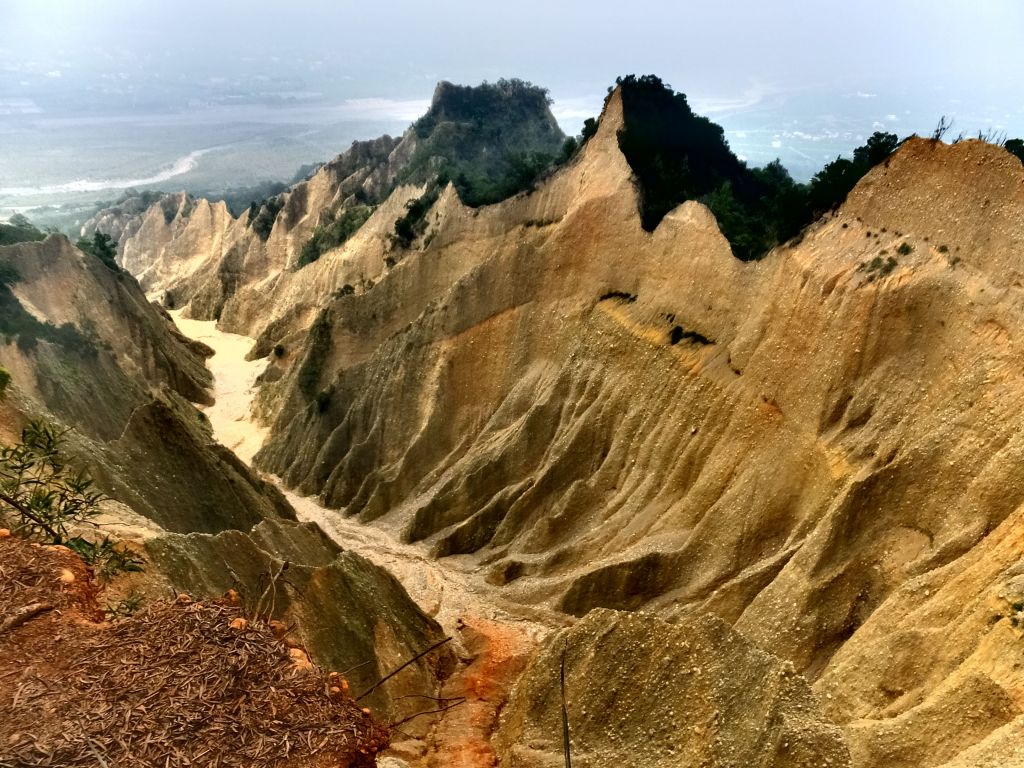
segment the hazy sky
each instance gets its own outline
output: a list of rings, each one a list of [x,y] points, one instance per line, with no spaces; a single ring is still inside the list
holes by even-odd
[[[850,149],[875,128],[903,134],[928,131],[943,113],[955,117],[954,132],[993,128],[1024,136],[1024,4],[1017,0],[870,0],[855,3],[748,0],[695,2],[522,0],[511,2],[436,0],[415,2],[151,0],[0,0],[0,139],[15,137],[25,158],[33,160],[28,133],[74,116],[76,131],[89,129],[84,120],[137,119],[139,115],[173,114],[178,121],[288,122],[311,126],[326,121],[363,121],[364,130],[405,125],[422,111],[438,79],[469,83],[518,76],[550,88],[562,127],[575,133],[584,117],[597,113],[606,88],[619,74],[652,72],[688,95],[694,106],[720,122],[737,152],[757,164],[777,155],[804,177],[829,156]],[[15,165],[4,166],[0,144],[0,189]],[[52,179],[63,179],[51,163]]]
[[[468,81],[516,75],[544,84],[563,97],[584,97],[600,91],[619,73],[656,72],[685,92],[709,98],[738,99],[761,90],[831,86],[845,88],[883,82],[920,88],[943,86],[953,90],[993,86],[1006,89],[1008,105],[1020,105],[1024,78],[1024,5],[1014,0],[896,0],[856,2],[685,1],[519,0],[512,2],[453,0],[378,2],[325,1],[111,0],[0,0],[0,43],[5,67],[20,64],[29,72],[147,73],[211,78],[307,71],[310,83],[345,96],[421,97],[438,78]]]

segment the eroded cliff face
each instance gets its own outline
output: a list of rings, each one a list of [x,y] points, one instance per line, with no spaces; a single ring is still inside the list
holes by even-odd
[[[710,765],[732,768],[745,766],[799,768],[826,765],[842,768],[852,765],[841,729],[824,719],[811,689],[791,665],[761,650],[718,618],[705,614],[671,625],[642,612],[631,614],[599,609],[556,637],[532,660],[504,712],[495,740],[505,767],[536,768],[561,765],[561,683],[564,678],[573,764],[584,768],[611,765],[663,767]]]
[[[238,290],[221,323],[262,335],[259,354],[288,339],[261,396],[261,411],[274,426],[257,464],[343,513],[393,527],[409,540],[427,540],[438,556],[468,554],[509,597],[582,616],[593,608],[647,609],[687,625],[707,612],[808,679],[825,718],[840,724],[853,766],[990,764],[1024,728],[1020,591],[1022,518],[1020,345],[1024,323],[1020,287],[1024,232],[1024,168],[1004,150],[980,142],[942,143],[913,139],[865,178],[842,207],[760,262],[738,262],[704,206],[685,202],[649,234],[640,227],[635,188],[617,142],[622,102],[613,94],[595,135],[576,159],[531,193],[473,211],[450,189],[434,204],[425,237],[411,250],[396,252],[384,237],[412,191],[397,190],[349,244],[297,273],[287,273],[285,256],[267,259],[261,311]],[[223,268],[223,251],[204,245],[189,257]],[[368,278],[354,291],[331,295],[356,275]]]
[[[210,350],[180,335],[170,318],[150,303],[131,276],[114,272],[97,259],[76,250],[64,237],[52,236],[39,243],[26,243],[0,248],[0,263],[17,275],[3,287],[8,338],[0,350],[0,364],[11,373],[13,383],[3,407],[2,423],[4,442],[15,442],[25,421],[42,418],[71,430],[66,437],[70,453],[90,470],[102,491],[167,530],[213,532],[232,527],[249,528],[264,517],[295,516],[281,494],[212,440],[209,427],[191,403],[212,404],[205,358]]]

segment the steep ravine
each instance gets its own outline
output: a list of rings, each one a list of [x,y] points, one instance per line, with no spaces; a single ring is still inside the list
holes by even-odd
[[[403,544],[395,532],[349,519],[341,512],[324,508],[312,497],[303,497],[283,487],[277,478],[270,478],[281,489],[301,520],[318,523],[342,548],[350,550],[393,573],[424,612],[434,617],[451,637],[462,665],[447,683],[443,695],[450,698],[467,697],[467,702],[449,711],[433,725],[427,738],[403,740],[403,733],[395,733],[395,753],[415,766],[470,768],[493,765],[494,754],[489,742],[499,711],[507,700],[508,692],[533,650],[555,628],[566,624],[565,616],[518,605],[503,599],[462,557],[434,559],[424,543]],[[268,431],[253,418],[252,406],[257,380],[267,365],[267,360],[247,361],[246,356],[255,340],[216,329],[216,322],[183,318],[179,310],[171,314],[182,333],[209,346],[215,353],[207,362],[213,377],[214,404],[204,408],[216,439],[249,464]]]

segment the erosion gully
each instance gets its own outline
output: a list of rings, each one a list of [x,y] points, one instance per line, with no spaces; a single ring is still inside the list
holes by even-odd
[[[278,478],[263,474],[281,489],[302,521],[315,522],[343,548],[359,554],[395,575],[422,610],[436,619],[453,639],[453,645],[462,662],[458,671],[444,684],[443,697],[465,697],[467,702],[435,718],[427,733],[418,738],[401,733],[395,734],[393,754],[419,768],[473,768],[496,765],[496,757],[489,743],[499,712],[531,652],[557,623],[541,613],[505,601],[464,558],[432,558],[425,543],[402,543],[396,531],[346,518],[343,511],[324,508],[316,498],[301,496],[284,487]],[[182,333],[209,346],[215,354],[206,361],[213,376],[214,405],[204,408],[216,439],[249,465],[269,432],[252,417],[257,378],[267,366],[267,360],[245,360],[255,340],[216,329],[216,322],[185,319],[180,311],[170,313]]]

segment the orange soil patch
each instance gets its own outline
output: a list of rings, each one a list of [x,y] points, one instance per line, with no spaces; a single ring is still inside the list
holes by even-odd
[[[507,700],[512,686],[523,670],[534,646],[527,634],[514,626],[475,617],[466,617],[461,620],[463,641],[468,651],[474,655],[473,661],[463,670],[449,679],[442,692],[443,697],[449,699],[465,697],[466,703],[449,710],[435,727],[430,737],[433,747],[427,760],[428,768],[490,768],[497,765],[497,757],[489,742],[496,725],[501,708]]]

